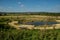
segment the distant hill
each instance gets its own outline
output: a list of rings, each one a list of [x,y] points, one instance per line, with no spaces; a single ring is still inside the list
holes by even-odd
[[[48,12],[0,12],[0,16],[12,15],[43,15],[54,16],[60,16],[60,13]]]

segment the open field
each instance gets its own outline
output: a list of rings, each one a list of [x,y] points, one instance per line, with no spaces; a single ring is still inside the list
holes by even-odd
[[[56,17],[57,16],[47,16],[35,15],[22,15],[18,16],[0,16],[0,20],[2,18],[11,19],[15,19],[13,20],[19,19],[19,20],[23,19],[28,20],[45,20],[50,18],[55,19],[60,19],[60,16]]]

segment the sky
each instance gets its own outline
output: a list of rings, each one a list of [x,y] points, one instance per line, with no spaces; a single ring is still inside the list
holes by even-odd
[[[60,0],[0,0],[0,12],[60,12]]]

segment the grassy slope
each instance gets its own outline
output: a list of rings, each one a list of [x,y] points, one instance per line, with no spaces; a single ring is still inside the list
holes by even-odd
[[[13,29],[15,30],[11,30],[7,31],[1,33],[3,34],[0,33],[1,38],[0,39],[3,40],[41,40],[39,39],[44,40],[56,40],[54,39],[59,40],[60,40],[60,30],[55,30],[55,32],[51,30],[47,32],[43,32],[45,31],[41,32],[40,30],[17,30]],[[57,33],[58,31],[58,35]],[[56,36],[56,34],[57,34],[57,35]]]

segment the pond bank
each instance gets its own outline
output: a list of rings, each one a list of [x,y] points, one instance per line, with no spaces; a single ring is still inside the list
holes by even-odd
[[[19,28],[26,29],[44,29],[44,27],[34,27],[34,25],[15,25],[18,23],[18,21],[14,21],[9,23],[7,23],[17,29],[21,29]],[[53,29],[53,28],[55,25],[55,29],[60,29],[60,24],[54,24],[53,26],[49,27],[46,26],[46,29]],[[22,26],[23,26],[23,27],[22,28]],[[15,24],[15,23],[16,23],[16,24]]]

